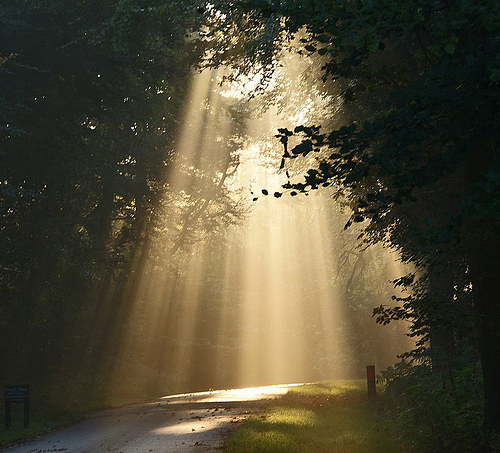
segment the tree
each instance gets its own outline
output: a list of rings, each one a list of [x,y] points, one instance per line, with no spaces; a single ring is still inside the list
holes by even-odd
[[[1,104],[0,121],[1,165],[0,204],[2,208],[0,216],[0,276],[2,325],[1,358],[11,366],[2,370],[1,379],[47,379],[62,358],[66,368],[72,370],[75,356],[68,357],[72,346],[82,344],[87,334],[85,324],[91,313],[98,313],[111,300],[118,301],[123,282],[122,276],[144,244],[144,232],[154,216],[155,202],[165,183],[165,172],[173,153],[171,144],[183,106],[183,93],[189,79],[191,64],[196,55],[185,38],[191,27],[195,2],[89,1],[76,2],[28,1],[3,1],[0,11],[1,34],[0,57]]]
[[[272,56],[295,35],[301,38],[301,52],[322,57],[325,79],[335,79],[344,86],[343,98],[359,106],[363,114],[350,124],[325,132],[318,126],[300,125],[292,131],[283,128],[279,133],[287,160],[317,152],[318,166],[309,170],[304,181],[285,185],[287,191],[309,191],[326,185],[349,191],[354,211],[350,223],[366,221],[367,241],[381,241],[400,250],[404,259],[433,270],[453,263],[457,275],[464,274],[464,261],[471,281],[483,372],[485,397],[484,420],[486,431],[500,431],[500,393],[494,383],[500,375],[498,325],[500,309],[493,296],[499,268],[498,258],[499,244],[498,190],[500,182],[498,162],[499,62],[499,7],[496,1],[464,2],[388,1],[308,2],[250,0],[218,5],[229,28],[238,24],[247,49],[257,49],[254,64],[269,69]],[[237,66],[243,62],[231,54],[225,60]]]

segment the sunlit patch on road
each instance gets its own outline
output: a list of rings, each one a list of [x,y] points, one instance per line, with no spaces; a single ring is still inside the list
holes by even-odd
[[[229,432],[236,428],[240,422],[252,415],[271,399],[286,393],[288,389],[296,384],[234,389],[170,395],[147,403],[96,413],[87,420],[75,426],[52,433],[25,445],[9,449],[8,453],[19,453],[47,451],[66,451],[70,453],[98,453],[110,451],[120,451],[124,453],[144,452],[185,453],[193,451],[200,451],[200,447],[210,450],[222,446]]]

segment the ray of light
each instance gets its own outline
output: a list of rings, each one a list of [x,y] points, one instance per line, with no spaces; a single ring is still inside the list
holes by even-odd
[[[254,82],[248,79],[240,91],[235,87],[221,91],[217,84],[221,76],[210,70],[194,76],[181,129],[176,144],[176,159],[168,170],[168,185],[158,210],[162,213],[151,229],[145,250],[131,276],[129,285],[130,301],[123,316],[128,332],[119,345],[121,362],[126,364],[133,351],[141,363],[133,363],[159,391],[186,391],[220,387],[248,386],[360,376],[367,362],[385,365],[407,347],[402,329],[386,337],[378,333],[377,347],[384,348],[383,354],[375,350],[364,330],[372,309],[391,290],[389,281],[405,273],[391,256],[381,249],[364,257],[348,248],[356,241],[341,233],[346,218],[326,192],[312,194],[308,197],[272,196],[287,179],[273,170],[279,167],[282,151],[273,138],[276,128],[298,121],[314,121],[313,112],[323,115],[325,96],[318,93],[281,108],[271,107],[263,114],[253,114],[241,95]],[[253,195],[258,198],[241,221],[235,222],[240,204],[248,206]],[[113,386],[123,385],[126,368],[116,367]],[[300,68],[287,67],[284,72],[300,73]],[[262,188],[267,188],[272,195],[262,196]],[[389,290],[379,290],[389,282]]]

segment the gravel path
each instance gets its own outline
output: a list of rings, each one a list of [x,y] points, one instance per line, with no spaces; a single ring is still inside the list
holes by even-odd
[[[53,432],[22,445],[14,446],[1,451],[8,453],[40,453],[45,452],[94,453],[108,452],[123,453],[150,453],[220,452],[229,433],[243,420],[247,418],[270,400],[286,392],[291,385],[280,385],[245,389],[227,390],[168,396],[152,402],[96,413],[77,425]]]

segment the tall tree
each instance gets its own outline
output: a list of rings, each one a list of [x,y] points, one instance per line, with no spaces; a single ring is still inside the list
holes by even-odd
[[[304,182],[285,184],[286,191],[306,191],[329,185],[350,192],[354,211],[350,223],[367,221],[368,241],[381,240],[400,250],[405,259],[422,266],[436,262],[442,267],[450,263],[458,263],[457,275],[463,272],[463,262],[467,264],[476,314],[483,370],[485,399],[484,418],[486,431],[500,431],[500,394],[494,382],[500,375],[498,329],[500,309],[493,296],[499,268],[497,248],[500,243],[498,210],[500,175],[498,163],[499,135],[499,4],[490,0],[457,2],[411,1],[285,1],[249,0],[216,5],[224,12],[216,17],[217,27],[240,28],[241,49],[253,49],[254,57],[238,58],[223,44],[216,56],[238,67],[252,61],[258,69],[272,68],[272,57],[296,35],[301,41],[298,51],[322,60],[325,79],[335,80],[342,89],[342,97],[357,106],[361,114],[350,124],[325,132],[318,126],[300,125],[292,131],[280,129],[279,137],[285,147],[284,158],[291,159],[317,152],[318,166],[309,170]]]
[[[68,335],[77,339],[85,328],[80,323],[83,315],[102,302],[101,289],[126,270],[134,254],[142,245],[144,228],[153,217],[155,202],[165,183],[165,170],[172,158],[172,141],[183,106],[183,94],[190,77],[190,68],[196,56],[186,38],[193,22],[195,2],[94,1],[68,2],[8,0],[0,8],[0,85],[0,144],[1,174],[0,193],[0,268],[2,328],[1,361],[12,365],[8,368],[2,367],[2,379],[25,379],[50,373],[50,369],[68,350]],[[116,288],[121,283],[117,279],[110,287]]]

